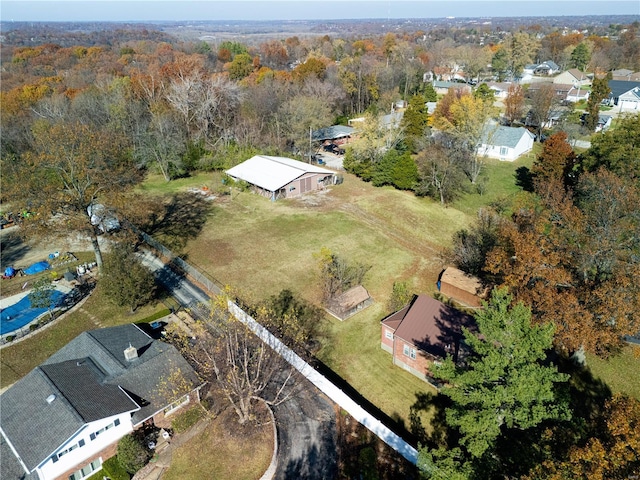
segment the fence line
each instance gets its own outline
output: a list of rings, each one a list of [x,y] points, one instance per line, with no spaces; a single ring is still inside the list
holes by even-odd
[[[366,410],[323,375],[317,371],[235,303],[228,300],[228,311],[235,317],[249,328],[252,332],[273,349],[328,397],[347,412],[384,442],[413,464],[417,464],[418,454],[417,450]],[[214,282],[204,276],[196,269],[177,257],[168,249],[161,244],[142,232],[140,232],[146,242],[185,271],[189,276],[193,275],[198,282],[200,278],[207,280],[201,282],[209,292],[217,295],[222,291]],[[203,311],[193,305],[189,305],[196,317],[206,317],[206,306],[201,306]]]

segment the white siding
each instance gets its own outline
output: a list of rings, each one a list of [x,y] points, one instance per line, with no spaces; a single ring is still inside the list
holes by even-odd
[[[67,442],[50,455],[48,459],[38,466],[37,470],[42,480],[54,479],[63,473],[76,467],[80,467],[87,459],[99,452],[109,445],[115,442],[133,430],[130,413],[123,413],[121,415],[110,417],[93,422],[86,425],[74,436]],[[84,441],[84,445],[74,449],[61,457],[54,463],[52,457],[74,445],[78,445],[81,440]],[[117,418],[121,424],[103,431],[91,441],[91,435],[109,425],[114,423]]]

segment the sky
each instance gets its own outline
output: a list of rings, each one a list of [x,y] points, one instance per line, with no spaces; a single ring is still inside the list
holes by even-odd
[[[10,1],[0,0],[0,21],[184,21],[207,20],[290,20],[418,18],[509,16],[548,16],[616,14],[640,16],[640,0],[627,1],[609,0],[592,1],[586,0],[561,0],[557,1],[541,0],[392,0],[375,1],[363,0],[297,0],[293,1],[245,0],[226,1],[210,0],[136,0],[132,1],[112,0],[65,0],[30,0]]]

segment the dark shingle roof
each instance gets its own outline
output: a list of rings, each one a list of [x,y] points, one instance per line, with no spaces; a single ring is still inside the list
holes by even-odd
[[[84,332],[16,383],[0,396],[0,424],[4,433],[30,471],[43,461],[87,423],[120,413],[137,411],[134,415],[134,424],[139,423],[137,418],[146,419],[148,412],[155,413],[167,405],[172,399],[160,393],[159,384],[167,380],[174,367],[178,368],[187,382],[195,388],[199,383],[194,371],[173,346],[152,339],[133,324]],[[129,363],[124,357],[124,350],[131,345],[137,350],[138,357]],[[140,401],[141,410],[134,400]]]
[[[312,132],[312,139],[315,141],[320,141],[337,139],[347,137],[353,134],[354,128],[349,126],[337,125],[332,126],[323,128],[316,130]]]
[[[636,87],[640,87],[640,82],[629,81],[617,80],[609,80],[608,85],[611,91],[610,98],[617,98],[623,94],[635,88]]]

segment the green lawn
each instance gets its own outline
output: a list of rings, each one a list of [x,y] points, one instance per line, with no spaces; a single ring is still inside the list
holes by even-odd
[[[627,345],[622,351],[622,353],[607,360],[604,360],[592,355],[587,355],[587,364],[594,376],[601,379],[607,383],[613,393],[623,393],[634,397],[640,400],[640,346],[634,345]]]

